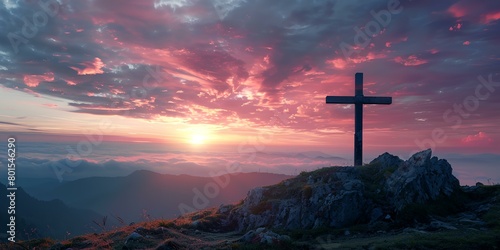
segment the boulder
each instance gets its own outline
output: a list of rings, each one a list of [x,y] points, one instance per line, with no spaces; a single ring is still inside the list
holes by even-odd
[[[273,186],[262,187],[251,190],[241,205],[235,206],[228,214],[227,224],[236,225],[236,230],[243,232],[263,227],[285,229],[309,229],[327,226],[339,228],[349,226],[361,222],[373,222],[382,218],[386,212],[396,213],[408,205],[414,203],[424,203],[431,200],[435,200],[443,195],[448,196],[460,188],[458,180],[452,175],[452,169],[449,163],[445,160],[433,157],[430,149],[415,154],[405,162],[398,157],[385,153],[373,160],[370,164],[360,167],[330,167],[303,174]],[[261,240],[268,242],[267,238]]]
[[[452,175],[452,169],[449,163],[445,160],[432,157],[432,151],[430,149],[417,153],[399,166],[396,170],[387,180],[384,187],[387,191],[390,204],[395,207],[396,211],[400,211],[407,205],[413,203],[423,203],[430,200],[435,200],[441,195],[449,196],[460,187],[458,179]]]

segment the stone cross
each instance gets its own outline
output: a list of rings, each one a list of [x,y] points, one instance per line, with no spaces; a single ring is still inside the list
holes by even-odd
[[[383,97],[363,96],[363,73],[355,73],[355,96],[326,96],[326,104],[355,104],[355,124],[354,147],[354,166],[362,166],[362,132],[363,104],[392,104],[392,97]]]

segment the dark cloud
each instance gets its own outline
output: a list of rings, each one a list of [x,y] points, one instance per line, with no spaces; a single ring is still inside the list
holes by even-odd
[[[10,125],[17,126],[23,126],[23,125],[16,123],[8,122],[0,121],[0,124]]]

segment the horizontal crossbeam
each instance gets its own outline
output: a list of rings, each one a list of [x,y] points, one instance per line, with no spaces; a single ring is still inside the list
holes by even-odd
[[[392,97],[379,97],[365,96],[364,95],[362,104],[392,104]]]
[[[326,103],[339,104],[355,104],[355,101],[354,96],[327,96],[326,99]]]
[[[392,102],[392,97],[381,97],[363,96],[359,97],[355,96],[327,96],[326,99],[326,103],[335,104],[354,104],[358,103],[365,104],[391,104]]]

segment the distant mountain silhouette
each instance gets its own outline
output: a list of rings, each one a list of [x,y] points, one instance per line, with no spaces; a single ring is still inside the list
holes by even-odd
[[[236,202],[244,198],[248,191],[256,187],[270,185],[292,177],[287,175],[264,173],[240,173],[232,175],[223,175],[216,178],[208,177],[199,177],[187,175],[178,175],[160,174],[145,170],[140,170],[124,177],[90,177],[64,183],[48,191],[44,191],[39,197],[43,199],[60,199],[69,205],[81,208],[91,209],[105,215],[120,216],[127,223],[156,218],[175,218],[181,214],[179,204],[184,204],[194,209],[212,207]],[[205,197],[206,204],[200,204],[199,194]],[[199,197],[194,200],[199,202],[193,203],[194,196]],[[217,185],[217,179],[221,184]],[[221,187],[227,182],[227,186]],[[217,193],[215,189],[220,189]],[[208,195],[203,194],[208,191]]]
[[[62,184],[58,179],[54,178],[28,178],[25,177],[18,180],[16,180],[16,185],[23,188],[23,190],[31,196],[37,198],[42,194],[46,193],[48,191],[53,189]],[[2,179],[0,182],[4,185],[5,185],[5,183]],[[3,179],[6,180],[6,178]]]
[[[104,217],[90,210],[72,208],[67,206],[61,200],[43,201],[37,200],[25,192],[21,187],[16,192],[16,239],[26,239],[42,237],[49,237],[57,239],[62,239],[86,233],[93,232],[92,228],[99,227],[92,222],[94,220],[99,221]],[[0,202],[0,207],[5,208],[1,210],[0,223],[4,227],[8,222],[9,215],[7,214],[8,200],[6,196],[8,193],[4,184],[0,184],[0,195],[2,198]]]
[[[297,157],[317,158],[327,159],[338,160],[346,160],[346,159],[341,157],[335,156],[333,156],[329,154],[324,153],[320,151],[304,151],[306,152],[301,152],[296,154]]]

